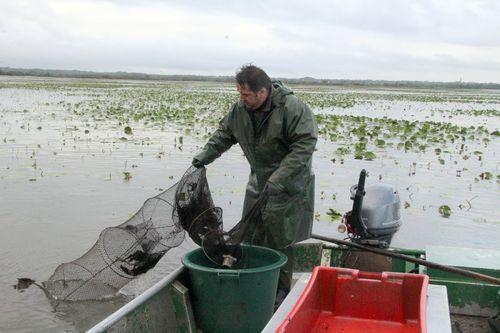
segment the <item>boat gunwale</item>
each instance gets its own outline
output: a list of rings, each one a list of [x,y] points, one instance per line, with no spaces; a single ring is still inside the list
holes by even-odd
[[[146,302],[155,295],[161,290],[173,282],[184,272],[185,268],[184,266],[181,266],[176,269],[163,278],[151,287],[123,306],[94,326],[87,331],[87,333],[93,333],[104,332]]]

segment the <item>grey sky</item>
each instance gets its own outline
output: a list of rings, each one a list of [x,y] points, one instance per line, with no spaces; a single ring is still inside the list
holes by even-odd
[[[30,1],[26,0],[2,0],[0,4],[0,66],[90,70],[99,71],[129,71],[166,74],[201,74],[232,75],[242,64],[252,62],[264,68],[272,76],[365,79],[455,81],[500,82],[500,0],[449,1],[445,0],[386,0],[370,1],[366,0],[250,1],[153,1],[125,0],[121,1],[75,0]]]

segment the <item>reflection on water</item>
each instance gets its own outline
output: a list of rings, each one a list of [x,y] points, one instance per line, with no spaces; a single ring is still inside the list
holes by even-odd
[[[69,111],[61,102],[75,102],[92,97],[95,92],[77,89],[68,94],[57,90],[29,89],[0,88],[0,244],[0,287],[3,293],[0,308],[0,332],[61,331],[83,331],[129,299],[123,296],[106,302],[93,302],[60,304],[54,309],[42,290],[32,287],[19,294],[13,287],[19,277],[30,277],[39,282],[48,278],[56,266],[79,257],[93,245],[102,229],[122,223],[138,210],[146,199],[175,183],[190,164],[192,157],[204,143],[205,139],[188,135],[173,124],[165,124],[164,129],[132,122],[133,136],[123,133],[124,125],[112,120],[93,123]],[[319,140],[313,166],[316,174],[315,233],[343,237],[336,232],[338,222],[330,220],[326,213],[330,207],[342,213],[352,208],[348,188],[356,183],[361,169],[366,168],[370,174],[366,184],[381,181],[397,185],[403,203],[407,207],[402,210],[403,226],[392,241],[394,246],[422,248],[429,245],[445,245],[500,249],[500,212],[498,206],[499,140],[494,138],[487,146],[482,142],[468,145],[468,151],[482,150],[481,157],[472,154],[469,160],[443,151],[441,165],[432,148],[425,152],[405,152],[392,147],[375,150],[377,157],[374,161],[356,160],[349,156],[342,157],[335,154],[338,145],[328,141]],[[239,221],[249,168],[240,149],[235,147],[208,167],[208,178],[215,202],[223,208],[226,230]],[[370,103],[357,103],[353,108],[321,110],[341,114],[361,114],[380,117],[430,119],[444,121],[443,113],[431,110],[499,108],[498,104],[452,103],[430,103],[378,100]],[[155,269],[126,286],[122,292],[130,296],[144,290],[179,265],[182,255],[196,246],[187,239],[180,247],[173,249],[160,261]],[[500,128],[498,117],[478,117],[458,115],[448,119],[466,126],[484,124],[491,130]],[[439,217],[438,208],[443,203],[453,208],[450,218]],[[492,172],[493,180],[480,179],[479,175],[484,171]]]

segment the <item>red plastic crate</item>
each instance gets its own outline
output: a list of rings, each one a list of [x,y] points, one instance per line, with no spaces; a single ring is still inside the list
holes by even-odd
[[[316,267],[306,288],[285,320],[276,331],[282,333],[316,332],[329,333],[337,332],[352,333],[426,333],[426,294],[428,283],[428,275],[385,272],[381,273],[362,272],[358,270],[332,267]]]

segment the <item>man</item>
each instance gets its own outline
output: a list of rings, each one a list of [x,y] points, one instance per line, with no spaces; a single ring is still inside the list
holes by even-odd
[[[243,217],[250,210],[263,191],[267,191],[268,197],[266,205],[259,214],[254,215],[252,223],[256,227],[246,235],[246,243],[269,247],[285,253],[289,259],[287,265],[280,271],[279,290],[286,295],[291,288],[293,265],[292,250],[291,246],[295,243],[310,237],[312,228],[314,201],[314,177],[311,166],[318,133],[314,116],[310,109],[294,95],[291,90],[278,81],[272,82],[264,70],[252,65],[242,66],[236,76],[237,88],[240,95],[239,102],[235,103],[228,114],[221,120],[219,129],[214,133],[201,152],[193,160],[193,166],[200,167],[210,163],[236,143],[240,145],[250,165],[251,170],[246,190],[243,212]]]

